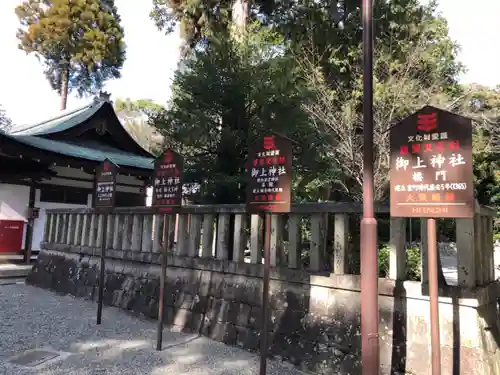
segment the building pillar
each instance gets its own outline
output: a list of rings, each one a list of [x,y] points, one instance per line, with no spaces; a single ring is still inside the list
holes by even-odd
[[[27,229],[25,235],[24,253],[23,255],[25,263],[30,264],[31,258],[31,254],[33,238],[34,224],[33,210],[35,206],[36,194],[36,184],[32,181],[30,185],[28,207],[28,214]]]

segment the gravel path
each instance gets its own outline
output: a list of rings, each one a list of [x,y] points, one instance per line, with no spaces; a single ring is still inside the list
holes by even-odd
[[[103,375],[107,374],[138,375],[255,375],[259,373],[258,356],[202,337],[164,330],[164,351],[158,352],[154,349],[156,336],[155,322],[131,316],[118,309],[108,307],[104,309],[102,326],[95,325],[96,304],[68,296],[60,296],[51,292],[22,284],[0,285],[0,375],[36,374],[41,375]],[[35,368],[29,368],[12,365],[9,361],[12,357],[31,349],[45,349],[63,352],[60,357]],[[268,365],[268,375],[298,375],[302,373],[288,364],[270,361]]]

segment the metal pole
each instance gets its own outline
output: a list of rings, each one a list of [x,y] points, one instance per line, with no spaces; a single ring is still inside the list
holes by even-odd
[[[435,218],[429,218],[427,221],[428,245],[428,261],[429,283],[430,310],[431,330],[431,344],[432,366],[432,375],[441,375],[441,369],[440,338],[439,315],[438,288],[438,255],[437,245],[436,222]]]
[[[167,257],[167,253],[169,248],[170,238],[170,219],[169,215],[164,215],[164,221],[163,234],[164,244],[161,255],[161,262],[160,285],[159,298],[158,313],[157,340],[156,349],[160,352],[162,349],[162,338],[164,322],[165,298],[165,285],[166,279]]]
[[[100,325],[102,321],[103,297],[104,290],[105,268],[105,254],[107,243],[106,245],[107,233],[107,229],[108,213],[103,213],[103,223],[101,231],[101,248],[100,271],[98,292],[98,298],[97,321],[97,325]]]
[[[266,362],[267,358],[268,340],[268,313],[269,291],[270,265],[270,248],[271,226],[271,214],[265,214],[265,225],[264,248],[264,262],[263,285],[261,320],[262,324],[261,328],[260,367],[259,375],[266,375],[267,367]]]
[[[373,167],[374,163],[373,152],[373,134],[374,128],[373,119],[373,0],[363,0],[362,5],[363,37],[363,120],[364,124],[363,133],[364,137],[363,148],[363,215],[360,231],[361,271],[361,323],[362,345],[362,375],[379,375],[379,340],[378,325],[379,321],[378,300],[378,261],[377,238],[377,224],[374,214],[374,203],[373,199],[374,181]]]

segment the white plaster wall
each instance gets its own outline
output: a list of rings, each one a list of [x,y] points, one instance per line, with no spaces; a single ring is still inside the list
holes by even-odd
[[[5,184],[0,184],[0,204],[4,205],[8,211],[13,211],[26,220],[29,200],[29,186]],[[39,217],[34,220],[34,229],[32,247],[33,250],[40,250],[40,244],[43,240],[44,230],[46,219],[45,210],[49,209],[66,208],[78,208],[91,207],[92,203],[92,194],[89,194],[87,205],[81,205],[47,202],[40,202],[40,191],[38,188],[36,192],[35,207],[40,208]],[[86,173],[81,169],[57,166],[55,169],[60,176],[93,180],[91,181],[86,181],[62,179],[57,177],[50,179],[42,180],[41,183],[73,187],[93,189],[93,183],[94,175]],[[117,175],[117,183],[124,183],[136,185],[138,187],[122,186],[118,186],[116,191],[134,193],[139,193],[143,186],[143,182],[133,176]],[[152,189],[147,189],[147,205],[151,206]],[[25,224],[23,235],[23,242],[22,246],[24,249],[24,241],[26,228]]]
[[[19,217],[25,220],[28,212],[28,206],[30,195],[30,190],[29,186],[18,185],[4,184],[0,184],[0,202],[7,210],[15,212]],[[26,225],[24,225],[23,236],[23,241],[22,246],[24,249],[24,237],[26,233]]]
[[[148,187],[146,190],[146,206],[149,207],[152,205],[152,201],[153,187]]]

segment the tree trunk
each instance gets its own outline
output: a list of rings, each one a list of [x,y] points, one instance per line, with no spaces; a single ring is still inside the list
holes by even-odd
[[[230,28],[233,39],[239,40],[244,32],[245,32],[248,21],[250,5],[250,0],[234,0],[232,8],[232,24]]]
[[[249,0],[235,0],[232,7],[232,21],[234,25],[239,29],[245,29],[248,21],[250,2]]]
[[[68,77],[69,73],[68,69],[63,69],[61,72],[61,78],[60,97],[61,101],[60,103],[60,107],[61,111],[65,110],[67,105],[68,87]]]

